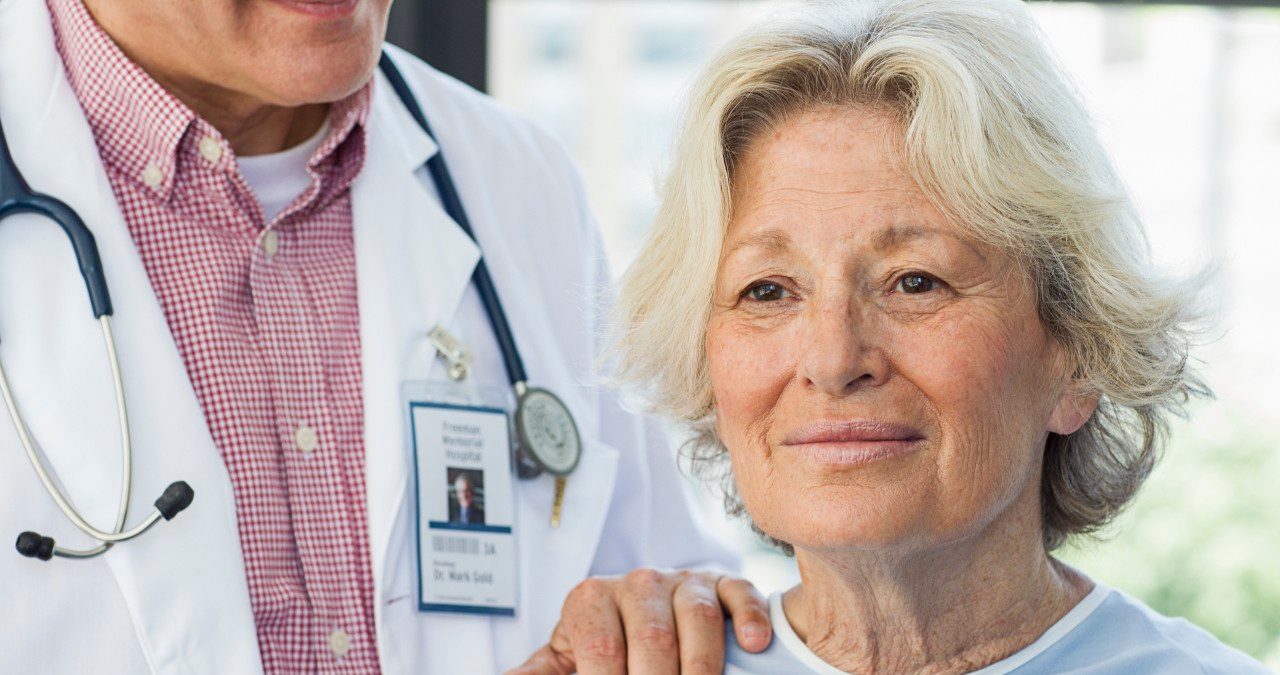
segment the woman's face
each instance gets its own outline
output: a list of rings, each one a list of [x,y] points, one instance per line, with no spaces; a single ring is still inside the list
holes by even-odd
[[[923,550],[979,532],[1004,514],[1019,511],[1038,538],[1040,457],[1048,432],[1071,433],[1093,412],[1089,400],[1070,392],[1065,354],[1040,325],[1030,278],[1010,257],[967,238],[935,208],[900,168],[901,132],[891,118],[868,109],[843,108],[795,115],[748,147],[735,173],[732,216],[718,270],[707,347],[720,437],[729,450],[738,487],[751,518],[766,532],[801,549]]]

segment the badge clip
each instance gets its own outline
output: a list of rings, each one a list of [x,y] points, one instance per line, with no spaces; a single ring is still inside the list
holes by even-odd
[[[463,345],[461,341],[437,324],[428,334],[428,338],[437,351],[440,357],[444,359],[448,366],[448,375],[453,382],[460,382],[468,376],[473,356]]]

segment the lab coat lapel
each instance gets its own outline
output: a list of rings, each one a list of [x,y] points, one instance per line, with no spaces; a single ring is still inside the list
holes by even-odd
[[[411,354],[425,343],[427,331],[454,315],[479,257],[479,248],[444,212],[425,177],[424,162],[438,151],[434,142],[419,129],[380,74],[368,123],[365,168],[352,189],[361,327],[368,523],[376,598],[381,599],[387,587],[387,557],[395,521],[407,492],[407,456],[401,388]],[[376,616],[381,630],[382,602],[377,602]]]
[[[112,569],[149,663],[159,673],[254,673],[261,669],[237,529],[233,498],[225,468],[209,434],[180,357],[100,163],[93,137],[65,77],[54,44],[47,11],[43,0],[0,0],[0,112],[15,160],[34,188],[61,198],[79,212],[96,236],[115,307],[114,324],[134,436],[134,484],[130,524],[136,523],[167,484],[182,478],[196,490],[193,505],[172,522],[162,522],[138,540],[118,545],[101,559]],[[66,239],[54,224],[27,216],[5,220],[0,228],[0,346],[20,404],[54,472],[90,522],[105,530],[114,520],[120,482],[119,445],[114,394],[102,342]],[[89,544],[61,519],[49,533],[70,546]],[[55,560],[44,564],[64,566],[66,574],[75,574],[75,566],[102,563]]]
[[[517,490],[518,522],[516,527],[521,568],[520,609],[526,620],[519,624],[495,623],[494,649],[548,639],[566,593],[590,572],[618,479],[618,450],[600,442],[598,389],[588,365],[576,370],[574,362],[591,360],[573,352],[575,340],[547,318],[551,308],[569,303],[585,313],[596,310],[587,301],[596,289],[577,285],[584,276],[580,269],[562,269],[546,264],[558,252],[546,249],[558,238],[521,236],[530,227],[552,230],[582,226],[573,216],[575,205],[566,203],[551,215],[530,216],[523,205],[556,197],[542,194],[530,195],[520,181],[495,181],[493,162],[508,155],[483,136],[491,133],[470,108],[451,102],[454,98],[439,79],[423,78],[422,104],[437,136],[475,230],[533,386],[549,388],[565,402],[574,416],[584,444],[581,462],[568,480],[560,527],[550,526],[555,480],[549,475],[518,483]],[[460,335],[478,335],[488,330],[486,318],[473,316]],[[512,631],[530,631],[524,639],[512,639]],[[584,259],[575,263],[594,268],[596,260]]]

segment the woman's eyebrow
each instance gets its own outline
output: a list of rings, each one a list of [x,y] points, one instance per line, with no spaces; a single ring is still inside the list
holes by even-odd
[[[874,235],[873,240],[874,246],[879,250],[886,250],[899,246],[908,241],[915,239],[923,239],[935,237],[943,234],[937,230],[917,225],[907,224],[896,224],[885,228]]]
[[[787,251],[791,246],[791,238],[785,231],[778,229],[767,229],[735,242],[725,253],[726,258],[744,249],[751,248],[760,248],[764,253],[777,254]]]
[[[946,230],[914,224],[896,224],[887,227],[871,236],[871,243],[879,252],[887,251],[913,240],[924,239],[950,239],[959,243],[983,260],[987,259],[980,249],[964,238]],[[724,253],[725,259],[747,249],[760,249],[760,253],[778,255],[786,252],[792,248],[792,239],[784,229],[769,228],[743,238],[733,243]]]
[[[873,238],[873,243],[877,250],[884,251],[894,248],[914,239],[930,239],[945,238],[953,240],[961,244],[983,261],[987,259],[981,250],[963,237],[944,230],[911,224],[896,224],[888,227],[875,234]]]

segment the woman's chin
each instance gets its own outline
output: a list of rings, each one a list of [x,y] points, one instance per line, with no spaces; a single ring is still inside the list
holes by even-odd
[[[919,542],[923,535],[922,518],[908,510],[868,506],[860,508],[848,502],[838,504],[796,503],[778,517],[755,520],[756,525],[768,535],[790,544],[798,550],[864,552],[886,552],[905,548]]]
[[[770,536],[791,545],[796,549],[828,554],[912,554],[941,549],[980,534],[1004,513],[1000,501],[974,495],[958,494],[945,499],[937,498],[924,488],[904,493],[867,495],[860,490],[847,488],[843,490],[823,490],[819,496],[772,504],[772,509],[748,509],[757,527]]]
[[[793,532],[789,539],[780,539],[790,544],[796,551],[809,551],[817,553],[838,553],[851,555],[861,553],[888,553],[905,550],[908,542],[914,539],[906,532],[880,528],[855,531],[841,530],[837,531],[823,530],[811,530],[804,532]]]

